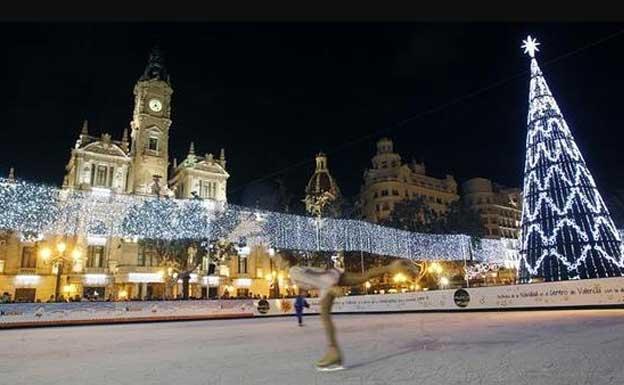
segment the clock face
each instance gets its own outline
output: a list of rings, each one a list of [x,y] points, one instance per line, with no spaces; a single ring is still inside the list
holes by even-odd
[[[148,104],[149,107],[152,111],[157,112],[161,111],[162,107],[162,103],[157,99],[151,99]]]

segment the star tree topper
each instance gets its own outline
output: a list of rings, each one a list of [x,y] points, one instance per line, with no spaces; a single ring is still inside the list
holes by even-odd
[[[528,35],[526,40],[522,40],[524,44],[520,47],[524,49],[524,53],[528,53],[531,58],[534,58],[535,51],[536,52],[540,50],[536,47],[541,44],[535,39],[534,39],[529,35]]]

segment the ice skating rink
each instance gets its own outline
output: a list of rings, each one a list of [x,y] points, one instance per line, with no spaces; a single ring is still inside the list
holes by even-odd
[[[271,318],[29,329],[0,331],[0,384],[27,385],[51,384],[74,385],[126,384],[209,385],[277,384],[281,385],[328,384],[411,384],[455,384],[600,385],[624,383],[624,309],[586,310],[470,313],[425,313],[370,315],[336,315],[335,319],[348,370],[337,372],[317,372],[312,364],[324,352],[325,338],[318,316],[304,317],[305,327],[298,327],[295,318]]]

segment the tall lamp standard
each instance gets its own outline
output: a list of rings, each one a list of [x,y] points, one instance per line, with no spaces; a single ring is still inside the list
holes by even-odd
[[[326,191],[320,194],[316,195],[310,195],[305,198],[304,201],[306,204],[306,209],[311,215],[315,217],[316,230],[316,234],[317,252],[320,253],[321,249],[321,229],[323,220],[322,216],[326,208],[335,198],[330,192]]]
[[[69,257],[66,253],[67,249],[65,242],[61,241],[57,242],[54,249],[57,252],[53,252],[53,249],[49,247],[45,247],[41,249],[40,254],[45,264],[57,265],[57,269],[55,291],[55,301],[59,301],[60,295],[60,290],[61,276],[63,272],[65,264],[77,261],[81,258],[81,251],[77,248],[73,249]]]

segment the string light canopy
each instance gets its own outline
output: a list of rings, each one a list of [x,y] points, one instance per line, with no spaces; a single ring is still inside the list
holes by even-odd
[[[520,262],[520,282],[529,282],[536,277],[548,281],[624,276],[624,264],[621,237],[598,190],[565,120],[548,86],[535,57],[539,43],[529,35],[521,47],[530,57],[531,72],[524,175]]]
[[[306,251],[360,251],[372,254],[392,256],[417,260],[489,260],[498,261],[509,252],[501,241],[483,240],[480,247],[474,247],[469,236],[454,234],[425,234],[409,232],[357,220],[325,218],[320,240],[317,235],[315,218],[260,210],[229,204],[222,204],[211,200],[162,198],[114,193],[106,194],[81,190],[66,190],[44,185],[0,178],[0,229],[45,236],[69,235],[117,237],[128,239],[188,239],[209,240],[224,239],[237,243],[244,242],[246,246],[263,245],[270,248]]]

